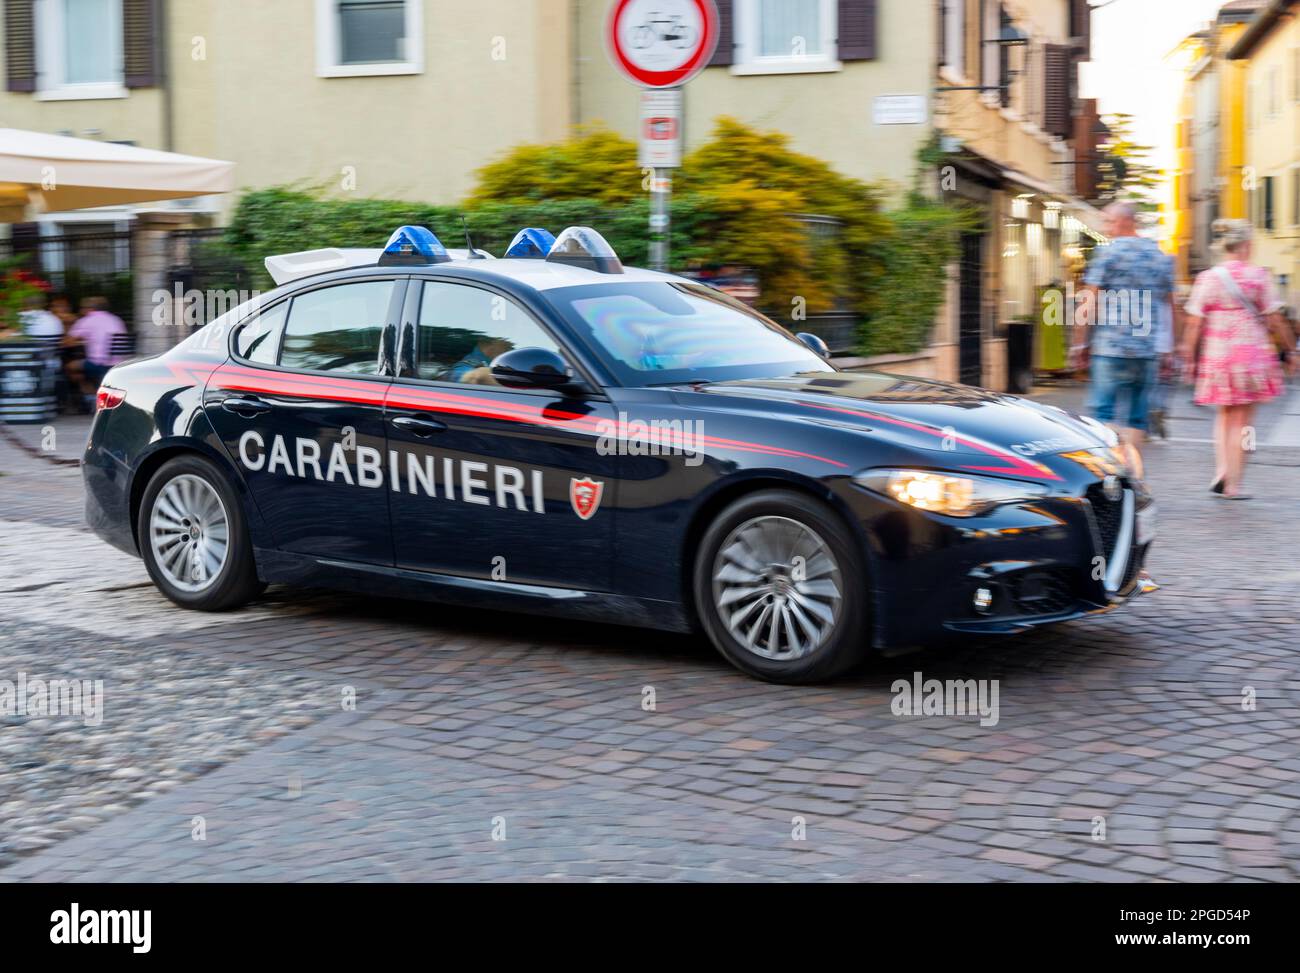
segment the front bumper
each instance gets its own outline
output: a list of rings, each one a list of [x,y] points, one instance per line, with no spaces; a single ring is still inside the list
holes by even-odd
[[[1118,499],[1107,499],[1100,480],[1076,491],[1008,505],[976,518],[955,518],[922,512],[861,489],[853,501],[866,535],[873,583],[873,643],[881,648],[930,644],[960,634],[1001,635],[1108,611],[1156,587],[1146,574],[1146,562],[1152,543],[1154,504],[1139,484],[1125,480]]]

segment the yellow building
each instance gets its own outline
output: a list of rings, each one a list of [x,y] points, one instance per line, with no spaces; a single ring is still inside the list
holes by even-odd
[[[1218,217],[1243,218],[1247,212],[1245,154],[1245,121],[1246,67],[1243,61],[1229,59],[1227,54],[1268,0],[1233,0],[1219,9],[1214,21],[1185,39],[1166,60],[1184,76],[1175,125],[1176,164],[1168,185],[1165,203],[1166,248],[1175,256],[1177,279],[1188,282],[1212,263],[1211,226]]]
[[[1167,63],[1185,76],[1180,92],[1175,118],[1174,163],[1165,185],[1165,196],[1161,202],[1162,247],[1174,257],[1176,280],[1188,280],[1195,226],[1194,193],[1195,164],[1193,135],[1196,122],[1193,78],[1199,74],[1198,66],[1205,64],[1208,31],[1199,31],[1183,40],[1166,59]]]
[[[1245,66],[1246,83],[1244,188],[1248,210],[1256,228],[1254,261],[1271,269],[1284,298],[1294,305],[1300,293],[1300,140],[1300,21],[1295,0],[1270,0],[1227,53],[1230,59]]]

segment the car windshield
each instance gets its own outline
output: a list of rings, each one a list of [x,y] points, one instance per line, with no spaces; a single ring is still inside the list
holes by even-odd
[[[768,319],[726,295],[699,284],[664,282],[615,283],[558,288],[544,294],[580,338],[599,356],[624,387],[696,383],[834,371],[824,360]]]

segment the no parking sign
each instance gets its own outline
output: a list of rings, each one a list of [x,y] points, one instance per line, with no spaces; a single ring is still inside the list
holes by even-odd
[[[682,123],[682,86],[709,64],[718,43],[719,17],[714,0],[612,0],[606,24],[606,43],[612,63],[632,81],[643,88],[639,137],[639,165],[652,171],[652,211],[649,224],[651,265],[657,270],[668,269],[670,170],[681,165]]]
[[[606,39],[611,61],[635,83],[652,88],[678,87],[696,75],[711,60],[718,41],[719,19],[714,0],[613,0],[607,20]]]

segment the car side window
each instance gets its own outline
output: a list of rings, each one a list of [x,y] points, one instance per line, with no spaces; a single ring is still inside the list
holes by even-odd
[[[424,281],[416,343],[416,375],[422,379],[470,384],[495,385],[488,366],[495,357],[515,348],[538,347],[559,353],[560,349],[528,313],[508,298],[477,287],[437,281]]]
[[[235,337],[235,349],[237,356],[251,362],[266,364],[275,364],[279,350],[283,329],[290,302],[285,301],[269,309],[256,315],[241,326]]]
[[[388,319],[394,280],[349,283],[316,290],[294,297],[288,316],[279,364],[287,368],[322,371],[337,371],[358,374],[377,374],[379,370],[379,353],[381,338]]]

